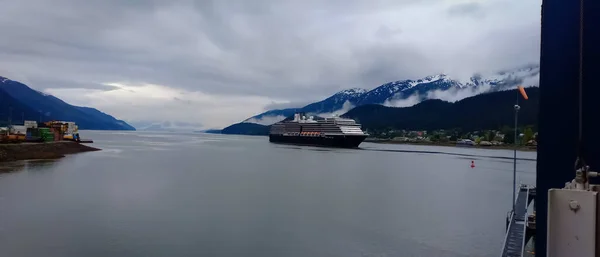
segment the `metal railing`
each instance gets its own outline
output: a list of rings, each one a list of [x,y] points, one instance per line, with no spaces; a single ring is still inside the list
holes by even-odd
[[[509,222],[503,244],[501,255],[503,257],[522,257],[525,248],[527,235],[527,211],[529,204],[530,187],[524,186],[519,187],[519,191],[515,200],[515,210],[509,212]]]

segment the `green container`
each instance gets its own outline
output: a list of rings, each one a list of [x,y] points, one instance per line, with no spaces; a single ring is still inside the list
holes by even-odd
[[[54,141],[54,133],[51,132],[49,128],[39,128],[38,130],[40,138],[45,142],[49,142]]]

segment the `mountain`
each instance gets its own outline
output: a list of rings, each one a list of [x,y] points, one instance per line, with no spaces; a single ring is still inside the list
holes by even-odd
[[[207,130],[200,131],[196,131],[194,132],[202,133],[217,134],[222,134],[222,130],[216,129],[209,129]]]
[[[12,113],[12,123],[22,122],[23,118],[26,120],[39,120],[40,114],[28,106],[13,98],[9,94],[2,90],[0,90],[0,127],[8,125],[8,120]]]
[[[429,91],[436,90],[447,90],[451,88],[463,88],[464,86],[460,82],[450,79],[446,74],[440,74],[438,75],[430,76],[417,80],[407,80],[391,82],[382,85],[366,93],[359,103],[359,105],[372,104],[383,104],[387,101],[405,99],[416,94],[425,96]]]
[[[342,114],[357,106],[376,104],[392,107],[407,107],[429,99],[439,99],[451,102],[457,101],[467,97],[487,92],[495,92],[513,88],[517,85],[532,86],[537,86],[539,78],[539,65],[526,65],[515,69],[506,70],[491,74],[476,74],[465,81],[453,78],[445,74],[432,75],[421,79],[411,80],[402,80],[385,83],[369,91],[358,88],[343,90],[321,101],[310,104],[301,108],[295,108],[280,110],[271,110],[252,117],[242,122],[270,125],[292,115],[296,110],[315,115],[330,116],[334,114]]]
[[[264,125],[270,125],[294,115],[293,114],[299,111],[305,112],[309,114],[331,114],[338,112],[341,114],[353,108],[363,97],[367,90],[359,88],[354,88],[352,89],[347,89],[339,92],[321,101],[310,104],[301,108],[294,108],[271,110],[265,112],[254,116],[243,121],[245,123],[254,123]]]
[[[466,131],[475,131],[489,129],[499,129],[505,126],[514,126],[514,107],[517,90],[510,90],[506,91],[490,92],[463,99],[453,103],[437,99],[426,100],[413,106],[400,108],[371,104],[357,107],[341,116],[354,119],[361,124],[363,129],[373,130],[390,129],[422,130],[453,129],[457,128]],[[536,126],[539,100],[539,87],[530,87],[525,89],[529,97],[529,100],[520,100],[519,124]],[[222,134],[264,135],[268,135],[270,126],[250,123],[238,123],[224,129]]]
[[[290,108],[286,109],[281,109],[271,110],[257,115],[247,119],[242,122],[247,123],[252,123],[266,125],[270,125],[286,118],[287,117],[292,116],[295,112],[300,110],[300,108]]]
[[[494,74],[483,77],[481,74],[477,74],[471,77],[470,81],[466,83],[469,86],[484,86],[489,85],[491,91],[499,91],[513,88],[517,85],[530,86],[537,86],[539,83],[539,65],[527,65],[516,69],[500,71]]]
[[[115,124],[121,127],[125,130],[136,130],[136,128],[134,127],[122,120],[118,120],[111,116],[94,108],[86,107],[72,106],[79,110],[83,112],[87,115],[97,118],[108,124]]]
[[[77,123],[80,129],[107,130],[134,130],[136,129],[122,120],[118,120],[111,116],[93,108],[74,106],[67,103],[53,96],[34,90],[19,82],[2,77],[0,77],[0,96],[1,98],[0,107],[4,107],[7,105],[13,108],[12,113],[13,125],[22,122],[23,115],[26,120],[43,120],[41,121],[56,120],[73,121]],[[4,111],[0,113],[0,120],[7,120],[9,116],[9,111]]]
[[[460,128],[464,131],[474,131],[486,129],[498,129],[504,126],[514,126],[514,106],[518,91],[514,90],[485,93],[452,103],[436,99],[424,101],[411,107],[400,108],[388,107],[380,105],[364,105],[354,109],[341,116],[354,119],[361,123],[363,129],[385,129],[389,128],[413,130],[427,130]],[[539,87],[530,87],[526,89],[529,100],[520,100],[519,124],[536,125],[539,99]]]
[[[263,125],[251,123],[238,123],[227,127],[221,130],[222,135],[223,134],[229,134],[250,135],[267,135],[269,134],[270,126]]]
[[[252,123],[264,125],[270,125],[294,115],[293,114],[297,112],[304,112],[310,114],[342,114],[351,109],[359,102],[367,91],[367,90],[359,88],[354,88],[341,91],[321,101],[310,104],[301,108],[294,108],[270,110],[254,116],[242,121],[244,123]]]
[[[349,110],[355,106],[362,100],[364,96],[367,92],[367,90],[359,88],[353,88],[351,89],[343,90],[321,101],[310,104],[301,108],[301,111],[310,114],[316,114],[331,113],[335,112],[339,110]]]
[[[203,126],[202,124],[198,123],[185,122],[171,121],[130,121],[131,124],[137,128],[137,130],[144,131],[158,131],[181,132],[191,132],[200,130]]]

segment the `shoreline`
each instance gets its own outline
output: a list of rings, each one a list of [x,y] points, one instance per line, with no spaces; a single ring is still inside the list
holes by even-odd
[[[0,163],[7,162],[25,160],[33,160],[56,159],[65,157],[65,155],[78,153],[96,151],[100,151],[101,149],[96,148],[75,142],[65,141],[58,142],[36,143],[1,144],[0,145]]]
[[[515,148],[514,146],[510,145],[486,146],[481,146],[477,145],[471,146],[458,146],[454,143],[446,143],[424,142],[408,142],[388,140],[367,139],[363,141],[370,143],[383,144],[413,145],[434,146],[441,146],[446,147],[465,148],[483,149],[496,150],[514,150]],[[521,146],[517,147],[517,151],[537,152],[537,148],[532,148],[528,146]]]

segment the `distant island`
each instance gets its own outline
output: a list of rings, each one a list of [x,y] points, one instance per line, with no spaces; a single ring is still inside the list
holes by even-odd
[[[112,116],[93,108],[76,106],[71,105],[53,96],[34,90],[22,83],[4,77],[0,77],[0,127],[8,125],[10,119],[10,124],[23,124],[23,120],[46,121],[53,120],[72,121],[77,123],[80,129],[97,130],[135,130],[135,128],[124,121],[116,119]]]
[[[265,136],[269,134],[270,126],[271,125],[267,126],[253,123],[238,123],[229,126],[221,130],[222,135],[223,134],[228,134],[251,135],[261,135]]]
[[[217,134],[221,134],[222,132],[222,130],[218,129],[210,129],[201,131],[196,131],[194,132],[204,133]]]

